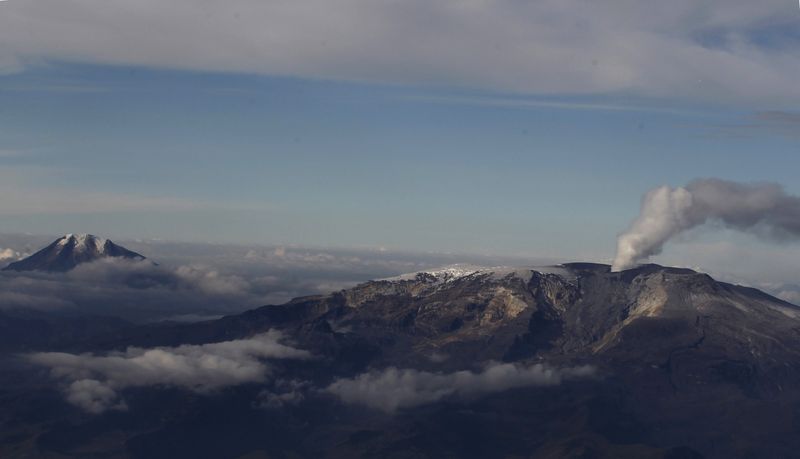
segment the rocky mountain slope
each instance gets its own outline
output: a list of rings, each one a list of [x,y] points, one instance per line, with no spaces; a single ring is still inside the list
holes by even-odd
[[[211,339],[230,339],[271,327],[286,329],[300,340],[316,336],[357,337],[380,348],[380,360],[394,364],[423,364],[432,354],[449,357],[436,365],[457,367],[469,361],[492,359],[510,361],[547,357],[637,359],[653,360],[658,356],[665,356],[677,346],[694,346],[719,352],[763,366],[800,357],[800,308],[754,289],[718,282],[707,275],[690,270],[648,265],[622,272],[611,272],[608,265],[576,263],[546,268],[454,268],[368,282],[350,289],[322,296],[298,298],[284,305],[268,306],[217,321],[163,328],[169,332],[139,328],[140,336],[123,337],[115,344],[166,345],[182,341],[201,342]]]
[[[598,457],[790,457],[800,444],[800,308],[753,289],[723,283],[691,270],[648,265],[613,273],[607,265],[576,263],[544,268],[486,268],[462,266],[374,281],[327,295],[299,298],[283,305],[268,306],[209,322],[125,328],[61,344],[60,349],[74,354],[122,351],[130,347],[155,348],[235,340],[278,329],[297,347],[312,353],[314,359],[271,363],[271,372],[281,377],[266,385],[245,385],[214,394],[197,394],[173,388],[127,390],[128,411],[74,419],[75,408],[63,408],[72,421],[45,429],[37,443],[42,450],[71,454],[123,436],[126,442],[118,457],[171,457],[188,454],[198,457]],[[595,368],[595,377],[562,381],[554,387],[520,387],[467,397],[434,400],[390,413],[344,404],[328,395],[334,381],[357,381],[363,393],[375,390],[380,398],[424,388],[446,377],[458,384],[504,362],[526,369],[540,362],[551,368]],[[296,402],[267,409],[252,404],[266,392],[274,391]],[[370,381],[384,384],[391,375],[401,375],[405,382],[395,389],[374,389]],[[421,388],[415,381],[420,375],[429,379]],[[494,374],[480,384],[488,384],[500,376]]]

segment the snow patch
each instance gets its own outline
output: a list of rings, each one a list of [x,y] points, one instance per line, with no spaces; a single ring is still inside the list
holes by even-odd
[[[493,280],[501,280],[511,276],[518,278],[524,282],[529,282],[535,272],[542,274],[550,274],[557,275],[566,279],[571,279],[575,277],[573,273],[561,266],[538,266],[522,267],[500,266],[488,267],[469,264],[455,264],[436,269],[418,272],[408,273],[397,276],[381,279],[378,281],[388,281],[392,282],[417,280],[420,275],[434,276],[436,283],[447,283],[463,278],[475,275],[488,275]]]
[[[435,277],[437,281],[448,282],[461,278],[472,275],[486,269],[486,268],[475,265],[463,264],[454,264],[437,269],[425,271],[408,273],[397,276],[381,279],[378,280],[391,282],[402,281],[412,281],[417,279],[419,275],[429,275]]]

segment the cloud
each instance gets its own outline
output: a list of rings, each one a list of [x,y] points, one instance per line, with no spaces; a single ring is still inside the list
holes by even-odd
[[[37,292],[35,288],[20,289],[24,291],[0,291],[0,310],[9,309],[31,309],[45,311],[62,309],[75,307],[77,305],[68,299],[60,298],[56,295],[48,292]]]
[[[66,278],[87,283],[101,283],[125,285],[134,289],[146,289],[163,287],[176,290],[195,291],[202,294],[214,296],[246,296],[252,289],[251,283],[239,276],[220,273],[217,269],[203,264],[184,265],[173,268],[157,265],[148,260],[132,260],[110,257],[79,265],[65,274]]]
[[[549,386],[558,385],[568,379],[589,377],[595,375],[595,368],[588,366],[558,369],[539,364],[528,366],[506,363],[491,363],[480,372],[460,371],[453,373],[434,373],[409,369],[399,369],[392,367],[379,371],[374,371],[362,374],[350,379],[339,379],[327,387],[325,391],[335,395],[345,402],[363,405],[389,413],[402,409],[435,402],[450,396],[469,397],[516,388],[530,386]]]
[[[91,379],[82,379],[71,383],[66,392],[68,402],[92,414],[99,414],[108,410],[127,410],[127,406],[124,401],[120,400],[116,391],[107,385],[99,381]]]
[[[311,383],[307,381],[293,380],[277,380],[272,390],[265,390],[259,393],[257,406],[266,409],[277,409],[282,408],[288,405],[295,405],[305,400],[306,394],[311,388]]]
[[[20,253],[11,249],[7,248],[4,249],[0,248],[0,262],[13,261],[21,258],[23,256]]]
[[[481,265],[524,264],[536,263],[530,260],[391,252],[374,249],[324,249],[300,247],[257,247],[222,244],[178,243],[151,241],[116,241],[150,259],[140,262],[111,258],[81,265],[68,273],[14,272],[0,271],[0,310],[24,308],[46,310],[61,308],[66,312],[112,315],[136,321],[200,319],[238,312],[269,304],[281,304],[295,297],[330,293],[372,279],[389,277],[403,273],[424,270],[458,261],[466,261]],[[7,247],[17,252],[32,252],[51,242],[54,237],[0,234],[0,247]],[[149,260],[158,261],[157,267]]]
[[[617,253],[613,265],[614,270],[630,269],[639,261],[660,253],[665,243],[679,234],[709,222],[718,222],[729,228],[749,233],[768,240],[797,240],[800,236],[800,197],[788,195],[780,185],[773,183],[739,183],[719,179],[710,178],[693,180],[684,187],[672,188],[665,186],[651,190],[643,197],[640,214],[631,224],[628,230],[619,236]]]
[[[211,294],[235,294],[243,291],[247,291],[250,287],[249,283],[243,278],[236,276],[228,276],[222,275],[216,270],[200,265],[193,265],[191,266],[182,266],[176,269],[177,276],[184,281],[197,286],[201,291]]]
[[[650,2],[621,1],[613,4],[575,0],[545,0],[525,3],[512,0],[448,0],[434,1],[310,0],[305,2],[242,0],[223,2],[177,0],[169,1],[35,0],[0,3],[0,73],[10,73],[47,61],[70,61],[210,71],[237,72],[390,83],[459,86],[518,93],[559,94],[629,94],[682,99],[788,104],[800,99],[795,76],[800,73],[800,57],[795,36],[779,32],[796,24],[796,5],[790,2],[733,0]]]
[[[544,108],[564,110],[599,111],[613,112],[618,111],[646,111],[666,113],[681,113],[681,111],[667,107],[645,106],[638,104],[620,104],[596,102],[537,99],[522,97],[475,96],[471,97],[455,96],[411,95],[402,98],[407,100],[456,105],[469,105],[495,107],[502,107],[522,109],[531,108]]]
[[[760,111],[747,115],[744,119],[739,122],[727,124],[717,124],[704,127],[709,135],[726,138],[751,138],[755,136],[770,134],[776,134],[792,139],[800,138],[800,113],[796,112],[776,110]]]
[[[119,397],[119,391],[129,387],[157,386],[162,385],[181,387],[199,393],[209,393],[222,388],[247,383],[265,382],[270,369],[263,359],[307,359],[311,357],[311,353],[281,343],[283,336],[280,332],[273,330],[245,339],[198,345],[183,345],[176,347],[161,347],[148,349],[129,347],[126,351],[101,355],[51,352],[30,354],[29,359],[33,362],[50,368],[52,376],[67,381],[66,395],[69,402],[89,412],[98,413],[114,408],[121,408],[125,406]]]
[[[66,273],[26,272],[0,272],[0,310],[27,309],[50,310],[59,309],[92,314],[113,315],[135,320],[179,319],[184,320],[198,319],[269,304],[272,290],[279,290],[290,285],[272,285],[257,276],[246,280],[247,273],[239,274],[224,273],[218,268],[196,263],[174,267],[153,264],[149,259],[140,261],[115,258],[107,258],[83,264]],[[285,300],[281,295],[278,300]]]

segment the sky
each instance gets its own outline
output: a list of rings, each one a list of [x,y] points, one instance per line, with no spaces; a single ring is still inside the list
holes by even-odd
[[[800,168],[800,7],[788,1],[609,1],[423,0],[195,1],[7,0],[0,7],[0,232],[46,234],[87,232],[114,238],[359,248],[611,261],[618,236],[637,215],[643,193],[660,185],[680,186],[697,177],[780,183],[791,194],[800,194],[797,172]],[[711,229],[693,232],[670,244],[657,261],[735,271],[732,275],[752,278],[771,262],[793,276],[800,273],[798,244],[768,245],[748,237]],[[751,269],[730,270],[730,258],[751,260]]]

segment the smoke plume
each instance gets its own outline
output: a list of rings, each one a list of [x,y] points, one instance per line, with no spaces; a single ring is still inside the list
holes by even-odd
[[[730,228],[750,233],[762,238],[772,240],[785,240],[800,239],[800,197],[788,195],[780,185],[772,183],[741,183],[710,178],[693,180],[684,187],[672,188],[665,186],[651,190],[643,198],[640,214],[632,223],[628,230],[619,236],[616,256],[612,266],[613,271],[625,270],[635,266],[638,262],[660,253],[665,243],[678,234],[709,222],[718,222]]]

